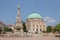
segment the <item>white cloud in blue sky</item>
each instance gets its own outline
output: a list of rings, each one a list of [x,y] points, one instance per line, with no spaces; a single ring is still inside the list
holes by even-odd
[[[44,22],[45,21],[49,23],[57,22],[56,21],[56,20],[48,16],[44,18]]]

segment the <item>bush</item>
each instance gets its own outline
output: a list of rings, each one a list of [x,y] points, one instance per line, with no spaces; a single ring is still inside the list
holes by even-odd
[[[11,28],[5,27],[4,30],[6,32],[12,32],[13,30]]]
[[[52,30],[51,26],[47,26],[47,30],[48,34],[50,32],[52,32]]]

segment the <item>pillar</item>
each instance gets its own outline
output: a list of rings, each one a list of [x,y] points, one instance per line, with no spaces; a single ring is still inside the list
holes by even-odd
[[[42,32],[43,30],[43,24],[42,26]]]
[[[36,32],[36,26],[35,24],[34,32]]]
[[[40,26],[38,24],[38,33],[40,33]]]

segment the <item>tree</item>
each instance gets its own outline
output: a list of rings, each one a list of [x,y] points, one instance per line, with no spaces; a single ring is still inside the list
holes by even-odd
[[[5,27],[4,30],[6,32],[12,32],[13,30],[11,28]]]
[[[56,27],[52,29],[52,32],[55,33],[57,31]]]
[[[60,24],[59,22],[56,26],[56,29],[59,33],[60,31]]]
[[[52,32],[52,30],[51,26],[47,26],[47,30],[48,34],[50,32]]]
[[[27,32],[25,22],[23,22],[23,31],[26,32]]]
[[[2,31],[2,28],[0,28],[0,35]]]

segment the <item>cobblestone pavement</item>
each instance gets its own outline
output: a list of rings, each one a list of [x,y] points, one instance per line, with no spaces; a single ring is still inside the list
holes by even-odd
[[[14,37],[16,38],[12,37],[7,37],[3,38],[5,37],[0,37],[0,40],[60,40],[60,38],[59,37],[51,36],[43,36],[39,34],[35,34],[37,35],[33,35],[32,37],[23,37],[25,38],[19,37]]]

